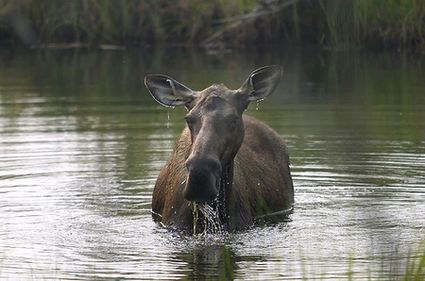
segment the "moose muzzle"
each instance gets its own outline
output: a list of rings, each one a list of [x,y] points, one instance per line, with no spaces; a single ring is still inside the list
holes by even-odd
[[[186,200],[190,201],[201,202],[205,202],[214,200],[217,196],[219,191],[219,186],[221,170],[221,166],[219,161],[212,158],[200,159],[194,159],[192,158],[186,162],[188,174],[185,187],[183,191],[183,194]]]

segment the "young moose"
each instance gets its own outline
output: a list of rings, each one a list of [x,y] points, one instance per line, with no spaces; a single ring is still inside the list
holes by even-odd
[[[218,211],[218,219],[223,228],[230,230],[239,229],[252,225],[256,218],[291,209],[294,201],[293,185],[289,165],[289,159],[284,142],[274,130],[254,118],[243,115],[250,102],[264,99],[274,91],[280,81],[282,70],[280,66],[267,66],[253,71],[243,85],[238,90],[230,90],[222,84],[215,84],[201,91],[195,91],[165,75],[146,75],[145,84],[154,99],[162,105],[171,107],[184,105],[189,111],[185,118],[187,125],[178,140],[170,158],[161,171],[155,185],[152,202],[152,212],[165,226],[191,231],[200,223],[193,214],[196,204],[207,204]]]

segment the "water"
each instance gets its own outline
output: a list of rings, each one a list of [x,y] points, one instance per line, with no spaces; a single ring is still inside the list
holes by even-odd
[[[264,280],[315,278],[345,280],[350,269],[354,278],[376,277],[387,281],[389,275],[403,271],[409,251],[415,251],[425,235],[425,74],[424,58],[404,54],[330,53],[284,51],[240,52],[211,57],[192,51],[127,51],[123,52],[73,51],[33,51],[26,53],[2,50],[0,57],[0,280],[94,280],[215,279]],[[150,214],[151,194],[156,177],[183,125],[184,108],[166,109],[156,104],[144,88],[142,78],[145,73],[165,73],[195,89],[201,89],[213,82],[222,82],[236,89],[254,68],[271,63],[283,64],[285,76],[281,87],[257,109],[253,103],[247,113],[267,122],[285,138],[290,152],[296,196],[294,212],[288,221],[272,225],[262,225],[243,232],[189,237],[168,231],[153,222]]]
[[[204,203],[192,203],[193,225],[193,232],[196,236],[196,234],[207,234],[209,233],[216,234],[219,236],[224,232],[222,223],[220,219],[220,206],[218,201],[216,198],[216,206],[214,209],[210,204]],[[197,229],[198,223],[202,223],[201,224],[202,229]]]

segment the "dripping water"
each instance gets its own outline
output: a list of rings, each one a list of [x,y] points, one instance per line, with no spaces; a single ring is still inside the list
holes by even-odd
[[[208,204],[202,204],[200,210],[204,217],[205,218],[204,223],[204,233],[208,232],[217,233],[221,233],[223,229],[222,230],[222,225],[219,216],[219,212],[217,207],[215,210]]]
[[[193,202],[193,233],[196,234],[198,224],[200,221],[204,228],[202,234],[211,233],[223,233],[223,226],[220,219],[219,214],[220,214],[219,209],[219,204],[217,204],[215,209],[207,203],[197,203]],[[200,212],[203,216],[198,216]]]
[[[170,108],[173,109],[176,107],[172,106],[170,107],[168,107],[167,110],[167,119],[166,126],[168,130],[170,127]]]
[[[259,109],[260,100],[257,100],[256,103],[256,111],[260,110]]]
[[[198,217],[199,219],[198,212],[198,206],[196,202],[193,202],[193,234],[196,234],[196,229],[198,222]]]
[[[168,130],[170,127],[170,111],[171,110],[167,109],[167,119],[166,126]]]

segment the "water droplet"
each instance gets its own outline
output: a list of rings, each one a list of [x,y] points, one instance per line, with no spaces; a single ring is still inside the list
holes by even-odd
[[[167,130],[170,126],[170,113],[168,108],[167,111],[167,122],[166,124]]]

